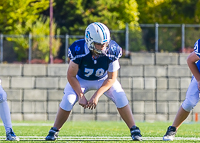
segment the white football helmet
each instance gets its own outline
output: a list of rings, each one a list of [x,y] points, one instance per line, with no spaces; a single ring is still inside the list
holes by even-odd
[[[105,54],[108,47],[109,41],[110,43],[110,32],[108,28],[103,24],[99,22],[96,22],[89,24],[85,31],[85,40],[87,44],[88,48],[96,53],[101,54]],[[106,44],[107,46],[107,48],[104,50],[99,50],[95,48],[94,43],[101,44]]]

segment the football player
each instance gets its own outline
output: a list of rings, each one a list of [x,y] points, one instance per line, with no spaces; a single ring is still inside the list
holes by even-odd
[[[132,139],[136,141],[142,141],[140,130],[136,125],[133,117],[132,112],[128,104],[128,100],[123,89],[117,79],[117,74],[120,67],[118,59],[122,56],[122,50],[120,46],[114,41],[110,39],[110,31],[104,24],[97,22],[89,24],[85,31],[85,39],[77,40],[69,47],[68,56],[70,59],[69,66],[67,74],[68,83],[64,90],[64,95],[59,108],[56,119],[53,126],[50,130],[48,135],[44,139],[54,141],[58,137],[58,133],[61,128],[68,118],[71,111],[75,103],[78,102],[80,106],[84,108],[95,109],[97,105],[99,99],[103,94],[113,101],[116,106],[118,111],[122,118],[125,122],[130,130]],[[96,90],[93,96],[88,101],[84,94],[91,90]]]
[[[3,122],[6,133],[6,140],[11,141],[19,141],[19,137],[17,137],[13,131],[12,126],[11,120],[10,111],[7,101],[7,95],[3,88],[2,89],[1,80],[0,78],[0,116]]]
[[[194,45],[194,51],[188,56],[187,61],[188,66],[191,71],[193,75],[191,81],[191,82],[186,93],[186,97],[179,109],[177,113],[173,123],[172,126],[169,126],[166,133],[163,137],[163,140],[166,141],[173,141],[175,137],[176,133],[178,129],[182,123],[188,116],[191,110],[195,107],[199,100],[200,86],[200,47],[200,39],[196,41],[196,42]]]

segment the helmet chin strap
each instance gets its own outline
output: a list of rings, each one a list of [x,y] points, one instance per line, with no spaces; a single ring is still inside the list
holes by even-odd
[[[98,57],[100,54],[101,56],[101,54],[94,50],[91,50],[93,56]]]
[[[98,52],[99,51],[95,48],[94,43],[91,43],[90,47],[89,48],[92,52],[93,55],[97,55],[96,56],[101,54],[102,53]]]
[[[93,55],[96,56],[102,55],[106,55],[107,48],[106,46],[106,49],[102,50],[99,50],[95,48],[94,44],[93,42],[89,48]]]

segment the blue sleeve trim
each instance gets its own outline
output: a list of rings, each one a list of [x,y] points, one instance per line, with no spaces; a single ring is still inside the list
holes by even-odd
[[[194,50],[197,56],[200,57],[200,38],[199,41],[198,39],[194,45]]]

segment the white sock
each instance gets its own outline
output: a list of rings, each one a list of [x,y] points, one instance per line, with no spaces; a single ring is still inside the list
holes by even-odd
[[[3,122],[5,129],[6,133],[8,131],[10,131],[10,127],[12,130],[12,125],[11,120],[10,111],[7,101],[4,101],[0,103],[0,116]]]

